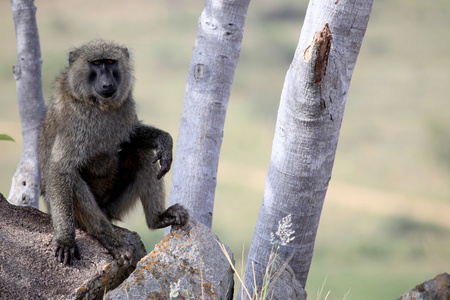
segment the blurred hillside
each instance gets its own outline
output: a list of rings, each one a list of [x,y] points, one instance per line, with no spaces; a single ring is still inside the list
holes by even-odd
[[[350,291],[346,299],[392,299],[420,283],[450,269],[450,105],[448,101],[450,78],[450,42],[447,35],[450,24],[450,2],[446,0],[425,1],[413,0],[376,0],[350,88],[333,175],[327,195],[316,244],[316,250],[306,288],[311,299],[316,299],[316,292],[326,279],[323,297],[330,290],[329,299],[341,299]],[[219,171],[213,229],[222,241],[231,246],[239,265],[243,248],[248,251],[264,189],[265,174],[269,164],[275,119],[285,74],[295,51],[308,1],[279,0],[252,2],[249,7],[241,53],[227,114]],[[123,43],[133,49],[136,67],[135,95],[141,120],[169,131],[176,139],[190,57],[197,33],[197,24],[204,2],[191,0],[151,1],[140,0],[58,1],[42,0],[36,2],[43,63],[44,98],[50,100],[52,80],[65,64],[67,50],[91,39],[101,37]],[[0,142],[0,192],[8,197],[11,180],[19,160],[21,149],[21,133],[12,68],[16,60],[15,35],[9,1],[0,1],[0,87],[2,94],[0,105],[0,132],[12,136],[18,143]],[[126,226],[140,233],[149,252],[162,236],[162,231],[148,232],[142,220],[142,214],[138,208],[135,215],[127,220]],[[167,183],[169,187],[171,174],[167,174]]]

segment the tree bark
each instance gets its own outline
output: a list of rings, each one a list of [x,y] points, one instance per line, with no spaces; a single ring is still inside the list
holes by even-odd
[[[347,94],[352,74],[366,29],[372,6],[372,0],[310,0],[304,24],[295,56],[287,73],[281,97],[276,126],[270,165],[267,175],[265,192],[248,257],[244,279],[245,286],[253,293],[255,279],[259,292],[263,284],[264,274],[271,251],[276,251],[284,261],[288,261],[300,283],[305,286],[313,253],[315,239],[323,203],[332,171]],[[281,236],[274,235],[280,227],[280,221],[291,214],[291,234],[289,243],[283,245]],[[271,232],[276,241],[274,245]]]
[[[226,112],[235,70],[239,56],[245,21],[249,0],[206,0],[204,8],[199,19],[199,28],[192,59],[189,66],[189,71],[178,137],[169,204],[181,203],[187,207],[192,215],[211,229],[216,183],[216,178]]]
[[[18,205],[29,205],[37,208],[39,206],[40,186],[38,155],[38,143],[40,127],[45,114],[46,108],[43,97],[42,90],[42,63],[38,32],[36,20],[36,8],[33,0],[11,0],[11,4],[15,26],[18,56],[16,66],[13,67],[13,71],[16,82],[18,104],[22,127],[23,144],[22,153],[18,167],[12,179],[12,184],[8,200],[10,203]]]

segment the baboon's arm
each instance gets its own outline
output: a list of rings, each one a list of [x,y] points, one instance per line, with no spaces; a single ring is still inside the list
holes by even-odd
[[[55,234],[53,241],[55,255],[59,261],[70,265],[73,257],[80,259],[78,249],[75,243],[75,224],[73,208],[73,190],[72,179],[74,175],[70,170],[65,169],[64,165],[58,162],[51,162],[48,170],[46,192],[47,201],[49,202],[53,226]]]
[[[173,141],[170,135],[166,132],[157,128],[139,123],[137,123],[130,137],[130,142],[123,145],[123,147],[127,147],[127,145],[131,145],[134,147],[145,149],[145,148],[152,149],[156,149],[156,154],[152,162],[155,163],[159,160],[160,162],[161,168],[157,176],[158,179],[162,178],[170,169],[173,157],[172,152],[173,145]]]

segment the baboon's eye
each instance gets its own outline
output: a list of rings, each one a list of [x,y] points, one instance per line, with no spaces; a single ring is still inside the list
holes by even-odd
[[[107,64],[112,64],[116,61],[113,60],[107,60]]]
[[[95,65],[99,65],[101,63],[98,61],[92,61],[91,63]]]

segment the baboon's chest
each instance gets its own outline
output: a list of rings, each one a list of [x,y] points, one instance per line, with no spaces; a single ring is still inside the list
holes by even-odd
[[[83,180],[87,183],[97,200],[102,202],[107,200],[110,196],[109,194],[113,188],[115,184],[117,176],[118,170],[118,157],[117,153],[111,152],[113,153],[103,153],[96,155],[90,159],[80,171]]]
[[[133,127],[137,120],[136,113],[132,110],[126,109],[126,105],[121,109],[105,112],[95,107],[91,107],[82,103],[76,106],[81,113],[73,113],[71,117],[74,124],[67,129],[74,140],[74,144],[78,147],[85,149],[83,153],[87,153],[93,159],[88,163],[94,167],[91,168],[99,169],[104,163],[117,163],[117,152],[123,142],[128,140]],[[98,166],[98,161],[102,165]]]
[[[101,153],[94,156],[90,159],[88,161],[83,169],[83,171],[88,173],[93,176],[99,177],[103,177],[112,175],[116,173],[118,168],[118,163],[119,161],[117,152],[112,152],[110,153]]]

